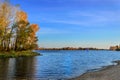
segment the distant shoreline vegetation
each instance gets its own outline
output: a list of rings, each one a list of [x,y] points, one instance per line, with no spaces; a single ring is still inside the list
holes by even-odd
[[[38,25],[36,24],[32,24],[28,21],[27,17],[28,19],[27,13],[26,13],[20,9],[20,7],[16,5],[16,6],[11,4],[8,2],[3,0],[0,4],[0,57],[5,56],[11,57],[15,56],[13,57],[20,56],[27,56],[25,55],[30,56],[37,55],[37,52],[36,55],[34,51],[33,53],[32,50],[38,47],[37,43],[38,39],[37,38],[36,33],[39,29]]]
[[[68,47],[65,47],[61,48],[39,48],[35,50],[106,50],[108,49],[104,49],[92,48],[86,48],[78,47],[80,48]]]
[[[110,46],[110,50],[116,51],[120,51],[120,45],[115,45],[117,46]]]

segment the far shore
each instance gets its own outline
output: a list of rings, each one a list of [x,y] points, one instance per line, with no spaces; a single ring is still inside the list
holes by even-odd
[[[118,64],[117,65],[113,65],[105,67],[104,67],[100,70],[97,71],[87,72],[84,74],[78,77],[70,79],[71,80],[120,80],[120,61],[116,61],[114,62]]]
[[[108,49],[102,49],[90,47],[86,48],[78,47],[80,48],[68,47],[64,47],[62,48],[38,48],[35,50],[110,50]]]

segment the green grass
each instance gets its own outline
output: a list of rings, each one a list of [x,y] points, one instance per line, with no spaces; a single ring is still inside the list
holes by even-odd
[[[24,57],[37,56],[41,54],[35,52],[29,51],[10,51],[8,52],[0,52],[0,58],[11,58]]]

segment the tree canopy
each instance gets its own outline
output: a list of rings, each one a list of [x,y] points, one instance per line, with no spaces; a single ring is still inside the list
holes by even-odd
[[[38,40],[36,36],[36,32],[40,29],[39,28],[37,24],[31,24],[28,20],[28,18],[27,13],[26,13],[23,11],[17,6],[12,5],[8,2],[6,1],[4,1],[0,3],[0,50],[2,51],[17,50],[15,51],[27,50],[31,50],[37,47],[37,42]]]

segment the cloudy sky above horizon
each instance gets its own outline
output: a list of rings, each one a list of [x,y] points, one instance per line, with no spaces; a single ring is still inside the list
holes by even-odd
[[[37,34],[39,40],[38,44],[39,42],[40,47],[68,47],[66,46],[75,47],[90,47],[105,48],[109,48],[109,46],[114,45],[120,44],[120,0],[24,0],[26,1],[18,0],[11,0],[11,3],[14,4],[20,4],[22,10],[23,10],[28,13],[29,19],[30,22],[39,24],[40,28],[40,30]]]

